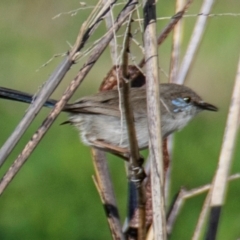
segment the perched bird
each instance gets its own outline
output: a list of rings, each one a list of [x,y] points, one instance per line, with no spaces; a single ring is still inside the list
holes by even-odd
[[[119,103],[119,90],[110,90],[97,93],[96,94],[84,97],[71,104],[67,104],[62,111],[69,113],[69,118],[67,122],[75,126],[79,131],[83,143],[89,146],[93,146],[104,150],[119,154],[123,154],[129,152],[129,143],[123,105]],[[160,93],[161,123],[161,130],[163,138],[178,130],[182,129],[194,117],[203,110],[217,111],[217,107],[205,102],[191,89],[183,85],[179,85],[170,83],[160,84]],[[147,120],[147,111],[146,94],[144,88],[132,88],[130,94],[130,100],[133,110],[136,133],[139,149],[144,149],[148,147],[149,139]],[[34,101],[34,96],[27,93],[0,87],[0,98],[8,99],[22,102],[31,103]],[[49,100],[43,105],[47,107],[54,107],[56,100]]]

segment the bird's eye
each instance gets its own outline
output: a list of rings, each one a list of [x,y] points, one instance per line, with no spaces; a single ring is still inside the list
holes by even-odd
[[[183,99],[186,103],[190,103],[191,102],[191,98],[189,97],[184,97]]]

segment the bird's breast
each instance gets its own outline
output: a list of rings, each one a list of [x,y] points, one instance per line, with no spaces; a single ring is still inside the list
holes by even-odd
[[[177,114],[172,114],[171,116],[165,115],[164,117],[163,115],[161,120],[162,120],[161,124],[162,128],[162,136],[165,137],[166,137],[172,133],[176,131],[178,131],[185,127],[192,118],[191,115],[190,115],[183,113],[179,113]]]

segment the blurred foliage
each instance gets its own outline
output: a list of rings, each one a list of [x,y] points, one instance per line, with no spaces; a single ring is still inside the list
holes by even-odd
[[[82,145],[79,141],[77,132],[70,126],[58,126],[66,117],[63,113],[55,123],[0,199],[0,239],[6,240],[17,239],[110,239],[110,234],[98,194],[92,180],[93,170],[90,154],[90,149]],[[223,135],[240,49],[240,33],[239,17],[227,16],[217,16],[209,18],[208,26],[196,59],[187,78],[186,85],[192,87],[207,101],[217,105],[221,110],[217,113],[206,112],[200,115],[183,130],[175,135],[172,170],[172,179],[170,199],[176,194],[180,187],[184,186],[189,189],[209,183],[212,179],[217,163]],[[76,15],[64,14],[53,20],[57,14],[79,8],[79,1],[42,1],[31,0],[19,1],[15,0],[7,1],[2,0],[0,4],[0,85],[34,93],[39,89],[60,61],[61,57],[56,58],[45,67],[39,68],[55,54],[66,52],[69,48],[69,43],[73,44],[81,25],[88,15],[91,9],[80,10]],[[221,228],[218,235],[218,239],[223,240],[240,238],[239,224],[240,220],[239,202],[240,190],[240,179],[230,183],[225,206],[222,213],[221,222]],[[204,198],[203,194],[187,201],[177,222],[171,239],[190,239],[192,235]],[[0,100],[0,146],[6,140],[22,117],[27,107],[23,104]],[[96,92],[99,85],[106,73],[111,67],[111,59],[108,49],[96,64],[73,98]],[[124,219],[126,208],[126,179],[122,161],[110,155],[109,162],[122,219]],[[15,149],[0,172],[2,176],[48,113],[49,110],[42,110]],[[218,1],[213,8],[213,13],[239,13],[240,2],[235,0]],[[161,68],[168,72],[171,47],[171,37],[169,37],[159,49],[159,59]],[[184,55],[195,21],[196,17],[185,18],[182,55]],[[158,16],[172,16],[174,12],[174,1],[158,1]],[[59,87],[53,97],[58,98],[66,87],[70,80],[74,77],[84,60],[80,60],[68,74],[65,80]],[[240,172],[240,151],[238,140],[234,158],[232,173]],[[197,0],[189,9],[188,14],[198,13],[202,2]],[[103,23],[100,28],[91,39],[88,46],[101,36],[106,27]],[[132,52],[136,57],[136,63],[142,54],[133,43]],[[167,24],[168,20],[158,21],[158,32]],[[167,81],[166,76],[161,73],[161,81]],[[97,1],[89,0],[88,4],[94,6]]]

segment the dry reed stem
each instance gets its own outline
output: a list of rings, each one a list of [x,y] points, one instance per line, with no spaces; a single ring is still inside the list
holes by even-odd
[[[94,178],[94,182],[97,187],[98,192],[101,198],[107,219],[111,233],[114,240],[123,240],[124,238],[120,221],[119,213],[115,196],[111,179],[106,158],[106,154],[105,152],[98,149],[92,148],[92,155],[94,167],[96,175],[96,178]]]
[[[211,10],[214,3],[214,0],[204,0],[202,7],[200,12],[204,14],[202,15],[201,14],[198,18],[193,31],[192,36],[190,41],[185,55],[179,71],[178,74],[176,83],[180,84],[184,84],[183,83],[190,69],[191,64],[192,64],[198,48],[202,39],[203,34],[206,27],[207,18],[208,18],[205,14],[208,15]]]
[[[207,215],[209,212],[209,208],[210,200],[212,193],[212,189],[211,187],[204,201],[200,214],[196,225],[195,228],[193,235],[192,240],[200,240],[204,225],[205,225],[207,219]]]
[[[160,43],[160,44],[165,40],[167,36],[171,31],[175,25],[181,18],[190,5],[192,1],[190,0],[189,0],[182,9],[182,10],[175,15],[170,22],[165,28],[160,35],[158,39],[158,43]],[[164,159],[169,159],[169,155],[168,157],[166,146],[168,146],[165,144],[163,148],[164,152]],[[130,225],[135,225],[136,221],[135,216],[131,221]],[[144,59],[140,62],[139,66],[143,67],[144,63],[145,65],[145,61]],[[149,209],[145,209],[147,210],[145,211],[151,211],[149,212],[150,213],[146,212],[146,215],[151,215],[152,213],[152,209],[151,210]],[[151,193],[148,193],[148,189],[151,189],[149,188],[148,187],[146,194],[150,196],[151,196]],[[167,187],[170,185],[168,184],[167,183],[165,193],[168,192]],[[169,176],[169,167],[168,170],[166,174],[167,175]],[[151,209],[152,207],[152,205],[151,203]],[[166,200],[166,195],[165,198]],[[169,181],[168,182],[169,184]]]
[[[193,0],[188,0],[183,9],[173,16],[170,21],[158,37],[157,44],[160,46],[167,37],[171,31],[172,31],[174,27],[183,16],[185,12],[186,12]],[[138,66],[142,68],[145,64],[145,62],[144,58],[139,62]]]
[[[143,186],[143,182],[141,178],[138,173],[142,166],[140,162],[140,157],[134,122],[134,117],[131,102],[129,97],[130,93],[130,83],[128,71],[128,53],[130,49],[131,22],[132,15],[130,15],[129,18],[125,36],[124,39],[123,46],[122,77],[123,75],[122,88],[122,98],[124,109],[125,116],[123,116],[126,120],[130,150],[130,177],[134,184],[136,188],[137,196],[137,203],[138,221],[139,225],[138,226],[138,239],[145,240],[145,190]]]
[[[170,67],[169,82],[175,82],[176,77],[179,66],[180,55],[180,51],[182,39],[182,30],[183,32],[182,23],[182,17],[175,26],[173,30],[172,50],[171,54]],[[175,11],[176,13],[180,11],[184,6],[185,0],[177,0],[176,3],[176,9]]]
[[[173,30],[172,47],[170,64],[169,83],[173,82],[174,83],[176,78],[179,66],[180,56],[180,51],[183,32],[182,34],[183,28],[183,22],[182,17],[177,23],[174,28]],[[173,147],[174,135],[170,135],[165,141],[167,142],[164,145],[163,153],[165,152],[167,153],[162,155],[164,155],[164,159],[168,158],[168,168],[166,169],[165,176],[165,187],[164,185],[165,191],[165,201],[168,202],[170,190],[171,178],[171,170],[172,168],[170,160],[170,156],[172,155],[172,151],[171,151]],[[175,10],[176,14],[184,8],[184,6],[185,0],[176,0]]]
[[[146,240],[154,240],[153,231],[153,226],[151,225],[147,233]]]
[[[115,62],[117,58],[116,55],[117,57],[116,43],[117,45],[116,40],[116,36],[114,33],[114,38],[110,41],[109,45],[111,58],[112,60],[112,62],[115,66],[117,63]],[[106,14],[105,21],[107,28],[107,29],[111,29],[114,23],[114,18],[112,9],[110,9],[110,11]],[[107,4],[110,0],[103,0],[103,3]]]
[[[208,227],[208,231],[205,239],[215,239],[218,227],[219,218],[220,218],[221,209],[224,203],[227,186],[227,180],[230,170],[233,161],[232,156],[234,152],[234,148],[236,143],[237,131],[239,127],[240,105],[240,59],[239,57],[238,67],[230,105],[229,110],[227,121],[225,128],[225,131],[222,144],[221,151],[219,158],[218,168],[215,175],[212,187],[212,193],[210,203],[211,210],[210,215],[210,219]]]
[[[156,2],[152,0],[143,1],[144,21],[144,44],[145,52],[146,74],[147,109],[148,113],[149,141],[149,152],[151,164],[151,183],[152,189],[153,211],[153,217],[154,235],[155,239],[161,239],[165,240],[167,238],[166,233],[166,219],[164,199],[164,192],[163,188],[164,184],[164,172],[163,168],[162,145],[162,138],[160,128],[161,130],[161,121],[160,104],[159,100],[160,96],[159,84],[158,65],[158,60],[156,30]]]
[[[214,2],[213,0],[205,0],[202,6],[201,11],[202,15],[199,15],[197,22],[196,22],[194,30],[192,34],[192,37],[188,46],[188,48],[183,60],[183,62],[179,71],[177,78],[175,78],[175,83],[179,84],[183,84],[186,78],[188,72],[192,63],[198,47],[200,43],[205,29],[207,18],[207,16],[211,10],[212,6]],[[206,201],[203,208],[199,218],[198,223],[196,227],[194,235],[196,234],[197,235],[201,230],[203,226],[204,221],[202,220],[204,215],[206,214],[207,210],[205,207],[207,206],[207,199]]]
[[[26,113],[15,129],[3,145],[0,150],[0,166],[2,166],[5,161],[20,139],[31,123],[37,115],[42,107],[43,105],[50,96],[61,81],[70,68],[73,63],[69,57],[65,57],[65,58],[62,62],[56,69],[50,77],[45,83],[41,90],[39,92],[38,96],[34,102],[34,104],[31,104],[28,109]]]

